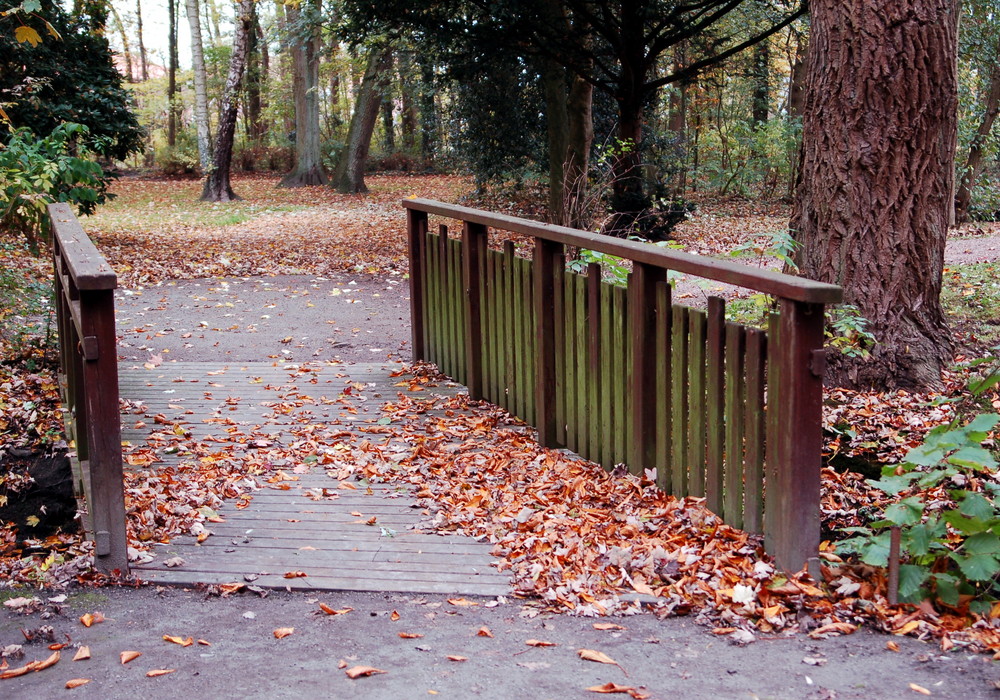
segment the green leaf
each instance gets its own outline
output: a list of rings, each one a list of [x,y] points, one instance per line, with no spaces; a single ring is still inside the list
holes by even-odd
[[[890,532],[885,532],[878,535],[871,537],[869,541],[856,548],[860,557],[863,562],[870,565],[883,567],[888,564],[890,541]]]
[[[996,517],[996,510],[991,502],[979,493],[971,493],[967,492],[959,505],[959,511],[963,514],[972,518],[984,520],[988,520]]]
[[[894,476],[884,476],[878,480],[869,479],[867,483],[875,488],[877,488],[889,495],[896,495],[909,487],[914,479],[910,476],[906,475]]]
[[[966,518],[957,511],[949,511],[943,514],[943,519],[954,528],[964,535],[970,535],[983,532],[989,529],[991,524],[977,519]]]
[[[951,557],[958,565],[961,571],[968,580],[973,581],[984,581],[989,580],[995,576],[1000,570],[1000,566],[995,557],[989,554],[975,554],[968,556],[963,556],[956,553],[952,553]]]
[[[919,497],[914,496],[900,500],[886,508],[885,515],[885,519],[896,525],[904,526],[914,524],[919,522],[923,513],[923,504]]]
[[[968,537],[965,541],[963,546],[966,551],[971,554],[993,554],[1000,553],[1000,537],[990,532],[981,532]]]
[[[922,556],[930,553],[932,543],[943,534],[943,524],[939,521],[930,521],[925,523],[917,524],[903,532],[903,540],[904,548],[913,555],[918,556]]]
[[[989,451],[981,447],[974,447],[968,446],[960,449],[950,455],[947,459],[949,463],[968,468],[982,470],[993,468],[997,467],[997,462]]]
[[[392,419],[390,417],[386,416],[379,419],[375,422],[379,425],[388,425],[392,423]]]
[[[987,600],[974,600],[969,603],[970,612],[983,616],[989,615],[992,610],[993,605],[991,601]]]
[[[959,592],[958,581],[956,577],[952,575],[943,573],[935,573],[933,577],[938,598],[947,605],[956,606],[959,601]]]
[[[988,432],[994,428],[1000,420],[1000,415],[993,413],[979,414],[969,423],[965,426],[967,430],[979,432]]]
[[[921,592],[921,588],[928,579],[930,575],[928,567],[906,564],[899,567],[899,595],[908,599]]]
[[[24,0],[21,5],[22,10],[27,13],[32,13],[40,11],[41,7],[41,4],[39,0]]]

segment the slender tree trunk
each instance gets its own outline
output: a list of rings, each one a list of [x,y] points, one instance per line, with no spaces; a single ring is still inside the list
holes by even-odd
[[[668,129],[675,135],[677,146],[677,151],[680,155],[680,162],[672,189],[674,197],[683,197],[687,187],[687,117],[689,85],[686,81],[673,84],[669,99],[669,110]],[[674,72],[680,71],[687,63],[686,42],[682,42],[674,50]]]
[[[570,208],[566,221],[567,225],[578,228],[589,228],[590,222],[584,218],[586,212],[582,205],[589,199],[588,192],[589,159],[594,137],[592,106],[593,100],[593,85],[579,76],[573,76],[567,104],[568,130],[568,141],[567,158],[564,168],[564,199],[578,204]]]
[[[317,22],[320,8],[319,0],[314,5],[306,8],[307,13],[304,17],[301,8],[290,4],[285,6],[287,30],[293,37],[288,41],[293,61],[293,92],[295,109],[296,157],[295,168],[282,179],[280,187],[296,187],[327,184],[328,179],[322,165],[320,132],[319,77],[320,39]],[[303,27],[303,23],[308,24],[308,31]]]
[[[846,303],[856,305],[877,342],[869,358],[857,360],[841,355],[831,357],[830,379],[837,384],[884,389],[939,386],[940,371],[951,358],[951,343],[939,297],[954,173],[957,97],[957,0],[901,0],[891,3],[873,3],[868,0],[812,0],[810,48],[799,187],[790,225],[801,244],[800,267],[806,277],[843,285]]]
[[[141,0],[136,0],[137,36],[139,49],[139,53],[141,72],[141,77],[143,82],[148,81],[149,77],[148,72],[148,64],[146,51],[144,43],[144,39],[142,15],[142,7]]]
[[[232,190],[230,182],[230,174],[233,146],[237,120],[240,87],[247,63],[249,39],[252,25],[253,0],[240,0],[237,10],[236,25],[231,61],[222,99],[220,112],[217,142],[212,170],[207,177],[201,199],[205,201],[231,201],[240,199]]]
[[[765,40],[756,44],[753,48],[752,60],[753,78],[752,119],[757,126],[768,122],[770,108],[770,47],[769,40]]]
[[[168,146],[172,148],[176,145],[176,138],[178,118],[177,91],[176,77],[178,65],[177,26],[177,12],[178,8],[176,0],[168,0],[168,13],[169,17],[168,24],[168,78],[167,101],[168,119],[167,140]]]
[[[565,225],[567,221],[568,209],[565,205],[564,190],[566,182],[565,165],[568,155],[569,127],[567,85],[566,69],[559,63],[552,59],[545,59],[541,70],[546,112],[548,151],[549,192],[548,201],[548,220],[553,223]]]
[[[438,123],[435,96],[436,95],[434,66],[432,60],[423,52],[419,52],[418,57],[421,74],[421,81],[419,97],[420,104],[419,109],[421,144],[421,154],[425,161],[429,162],[433,161],[438,145]]]
[[[798,36],[795,57],[791,69],[789,80],[788,108],[790,118],[799,119],[803,117],[806,92],[808,39],[803,36]],[[790,199],[794,197],[795,189],[798,178],[798,172],[800,164],[798,154],[794,154],[792,158],[789,177],[787,195]]]
[[[955,218],[958,223],[963,223],[969,220],[969,210],[973,191],[981,171],[985,144],[991,133],[994,124],[1000,111],[1000,42],[996,50],[996,58],[992,65],[989,80],[989,88],[984,108],[982,119],[969,147],[969,151],[955,197]]]
[[[412,155],[416,146],[416,137],[418,116],[416,104],[417,100],[412,53],[408,51],[402,51],[398,55],[401,103],[401,127],[403,148]]]
[[[262,141],[264,133],[262,114],[262,85],[266,75],[263,66],[263,47],[265,42],[261,40],[262,36],[256,4],[252,8],[252,18],[249,38],[246,99],[247,103],[246,116],[247,133],[250,141],[257,145]]]
[[[195,117],[200,165],[204,172],[208,173],[212,165],[212,146],[210,137],[207,86],[207,77],[203,49],[198,0],[184,0],[191,34],[192,66],[194,75],[195,93]]]
[[[391,153],[396,149],[395,139],[393,105],[392,97],[387,95],[383,97],[381,105],[381,111],[384,135],[384,146],[386,151]]]
[[[128,83],[134,83],[135,79],[132,54],[125,26],[119,14],[114,5],[109,2],[108,7],[118,29],[120,34],[123,46],[123,57],[125,60],[127,75],[126,79]]]
[[[346,193],[366,193],[368,189],[364,181],[364,171],[374,127],[377,120],[385,82],[392,63],[392,47],[376,48],[371,50],[364,75],[358,93],[348,132],[346,147],[341,154],[331,183],[338,191]]]

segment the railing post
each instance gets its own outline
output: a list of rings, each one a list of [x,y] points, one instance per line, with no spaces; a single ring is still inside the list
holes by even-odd
[[[463,283],[465,292],[464,309],[466,334],[465,335],[466,383],[471,398],[477,400],[484,398],[483,369],[482,308],[481,292],[482,268],[486,255],[488,238],[487,227],[480,224],[464,222],[462,236],[462,245]]]
[[[535,407],[539,444],[548,447],[558,447],[556,437],[556,391],[555,326],[555,266],[563,252],[562,244],[536,237],[533,260],[536,346]]]
[[[425,315],[426,253],[426,238],[428,223],[428,216],[426,212],[407,208],[407,230],[410,280],[411,334],[412,361],[426,360],[425,334]]]
[[[768,447],[765,528],[765,548],[773,554],[779,567],[790,572],[797,571],[817,557],[819,542],[822,430],[822,387],[825,358],[823,349],[824,331],[824,304],[799,302],[783,298],[779,300],[779,343],[772,347],[771,361],[777,361],[778,392],[768,391],[768,412],[774,411],[772,442]]]
[[[656,284],[666,280],[666,270],[637,262],[629,278],[628,326],[631,337],[631,355],[632,369],[630,410],[632,414],[632,432],[628,460],[630,473],[642,475],[645,469],[654,467],[657,429],[656,414],[657,397],[655,392],[658,354],[655,347],[656,325]]]

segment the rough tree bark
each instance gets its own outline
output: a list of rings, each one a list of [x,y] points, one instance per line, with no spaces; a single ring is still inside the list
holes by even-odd
[[[293,90],[295,110],[295,167],[281,180],[280,187],[297,187],[326,184],[328,179],[322,165],[320,130],[319,79],[320,41],[319,27],[320,0],[307,7],[285,4],[286,28],[289,36],[288,43],[293,62]]]
[[[421,154],[425,161],[430,163],[433,159],[437,149],[438,133],[438,120],[437,115],[434,65],[431,58],[424,52],[419,52],[418,59],[421,75],[421,81],[419,99],[419,108],[421,143]]]
[[[168,13],[169,17],[168,26],[168,86],[167,90],[168,118],[167,140],[168,146],[172,147],[176,146],[176,138],[178,118],[177,91],[176,77],[178,65],[177,32],[177,6],[175,0],[168,0]]]
[[[402,146],[407,153],[413,154],[416,146],[416,135],[418,118],[416,105],[417,101],[413,59],[411,51],[400,51],[398,57],[398,70],[400,89]]]
[[[240,199],[232,190],[230,182],[230,174],[233,146],[239,102],[239,92],[248,57],[249,36],[252,25],[253,0],[241,0],[237,7],[236,26],[230,65],[221,103],[217,141],[214,157],[213,167],[206,180],[201,199],[205,201],[231,201]]]
[[[194,74],[195,94],[195,119],[197,131],[197,140],[200,164],[203,171],[207,173],[212,166],[212,149],[209,125],[208,100],[207,93],[207,76],[202,41],[198,0],[184,0],[191,34],[192,66]]]
[[[382,99],[382,91],[392,63],[393,52],[391,46],[382,48],[373,48],[370,52],[364,76],[359,88],[349,127],[346,146],[340,156],[331,184],[339,191],[345,193],[366,193],[368,189],[364,181],[364,170],[375,124],[377,120]]]
[[[806,277],[844,285],[845,302],[857,306],[877,341],[869,359],[855,360],[842,355],[834,356],[828,377],[834,384],[878,388],[913,388],[939,385],[941,368],[951,359],[951,344],[940,301],[944,246],[951,206],[956,130],[957,88],[956,64],[957,0],[899,0],[888,3],[871,0],[811,0],[810,5],[812,27],[798,190],[790,226],[801,244],[800,267]]]
[[[251,29],[248,39],[248,61],[246,78],[247,82],[246,95],[246,130],[250,141],[257,145],[261,143],[266,133],[266,129],[263,118],[262,87],[266,78],[265,61],[266,43],[263,39],[256,3],[252,7]]]
[[[968,221],[972,192],[981,171],[984,147],[1000,111],[1000,41],[996,49],[997,61],[993,63],[990,73],[989,87],[982,119],[976,133],[971,142],[965,166],[962,171],[963,174],[958,185],[955,202],[955,219],[959,224]]]

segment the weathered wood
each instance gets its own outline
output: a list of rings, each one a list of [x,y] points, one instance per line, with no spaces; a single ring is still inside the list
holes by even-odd
[[[588,419],[588,449],[585,458],[602,464],[603,440],[602,428],[604,416],[602,405],[606,401],[603,394],[601,353],[602,349],[601,329],[603,325],[601,303],[603,285],[601,279],[602,272],[600,264],[590,263],[587,269],[586,285],[587,298],[586,302],[588,335],[587,342],[587,369],[588,391],[586,415]]]
[[[645,469],[656,468],[657,409],[656,380],[658,357],[654,350],[657,319],[656,293],[658,285],[667,279],[662,269],[642,264],[636,264],[629,278],[629,289],[630,297],[628,303],[632,374],[630,391],[631,400],[627,409],[632,416],[631,451],[629,457],[629,469],[634,474],[642,474]]]
[[[599,405],[601,450],[600,463],[604,468],[610,470],[614,465],[614,425],[615,397],[613,384],[614,380],[614,371],[613,360],[616,350],[613,344],[613,318],[612,289],[610,284],[602,282],[600,286],[600,303],[601,351],[599,356],[600,366],[600,391],[601,401]]]
[[[503,245],[503,275],[505,295],[504,299],[506,303],[502,304],[504,322],[505,386],[506,401],[503,405],[505,409],[514,415],[518,415],[516,373],[518,348],[516,342],[515,324],[516,311],[518,300],[514,290],[514,284],[515,274],[514,269],[515,249],[512,241],[506,240]]]
[[[567,397],[567,363],[569,352],[566,341],[567,299],[565,278],[566,274],[564,254],[560,253],[554,260],[553,273],[553,311],[555,376],[554,381],[555,413],[555,445],[559,447],[567,447],[566,427],[567,423],[567,411],[566,407]],[[541,315],[536,312],[536,322]]]
[[[744,517],[743,526],[748,532],[763,533],[763,509],[765,412],[764,408],[767,343],[766,333],[758,329],[747,329],[746,336],[747,351],[746,358],[746,396],[744,404],[745,447],[744,472],[745,493],[743,511]]]
[[[752,289],[779,297],[811,303],[839,303],[842,299],[842,291],[838,286],[742,265],[729,261],[673,251],[654,245],[581,231],[574,229],[423,199],[407,199],[402,202],[404,207],[463,221],[467,221],[548,240],[566,245],[584,248],[683,273]]]
[[[485,387],[483,363],[483,327],[482,272],[487,250],[487,230],[485,226],[466,222],[463,227],[462,252],[464,295],[464,317],[465,383],[469,390],[470,398],[479,400],[485,397]]]
[[[735,323],[726,323],[726,330],[725,445],[725,467],[723,505],[723,516],[726,522],[741,528],[743,521],[743,497],[744,491],[743,474],[744,454],[743,435],[745,387],[745,328]]]
[[[688,422],[688,450],[687,459],[689,474],[687,495],[703,498],[705,491],[706,437],[706,386],[705,382],[706,364],[707,316],[705,312],[700,310],[693,310],[689,313],[688,356],[689,373]]]
[[[576,400],[575,425],[576,445],[575,450],[584,457],[590,453],[589,436],[590,408],[588,408],[591,385],[588,361],[588,333],[586,277],[574,273],[573,278],[576,326],[575,331],[576,361],[576,377],[575,392]]]
[[[556,383],[557,368],[556,351],[557,326],[562,320],[555,312],[556,302],[556,265],[562,261],[562,246],[536,238],[532,268],[533,276],[533,329],[534,351],[531,355],[534,367],[533,396],[533,423],[538,431],[538,441],[544,447],[558,447],[560,443],[557,429],[558,421]]]
[[[613,422],[612,433],[613,444],[612,461],[614,465],[627,464],[627,441],[631,436],[628,426],[628,413],[627,397],[629,385],[627,373],[628,348],[625,325],[627,312],[626,305],[626,289],[613,285],[609,290],[612,302],[611,325],[612,340],[610,345],[612,358],[611,389],[612,400],[611,413]]]
[[[706,506],[718,515],[722,514],[724,451],[724,429],[723,415],[725,383],[725,305],[723,299],[711,296],[708,301],[707,319],[706,398]]]
[[[688,307],[674,304],[672,314],[671,384],[672,428],[671,491],[675,494],[685,495],[687,491],[688,422],[689,418],[688,405]]]
[[[427,275],[425,262],[426,250],[426,239],[428,222],[427,213],[416,210],[407,210],[407,225],[410,289],[411,331],[411,351],[413,361],[426,360],[425,351],[426,336],[425,319],[426,302],[425,298],[426,280]]]
[[[672,362],[671,329],[672,319],[671,286],[664,280],[656,285],[655,298],[656,327],[652,353],[658,357],[655,382],[657,435],[656,452],[657,484],[664,492],[672,493],[672,443],[673,409],[671,397],[671,368]]]

